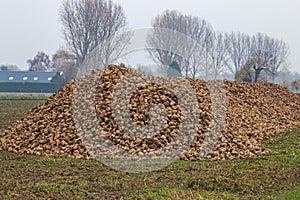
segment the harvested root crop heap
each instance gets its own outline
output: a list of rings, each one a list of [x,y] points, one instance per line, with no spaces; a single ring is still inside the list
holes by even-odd
[[[112,143],[120,148],[133,154],[148,154],[171,144],[179,133],[178,131],[181,124],[182,115],[180,102],[175,94],[162,85],[153,83],[139,87],[131,94],[129,106],[120,109],[129,110],[131,120],[139,126],[143,127],[151,122],[151,105],[162,104],[166,113],[164,126],[159,129],[155,134],[148,137],[139,136],[139,129],[130,130],[134,135],[126,133],[115,120],[122,117],[125,112],[117,112],[117,117],[112,109],[119,106],[113,104],[114,89],[126,73],[135,71],[122,65],[118,66],[111,65],[103,71],[98,70],[81,78],[78,84],[85,83],[81,89],[88,90],[95,88],[94,95],[87,97],[80,94],[80,90],[75,90],[75,81],[71,81],[48,99],[46,103],[38,106],[30,110],[25,117],[6,129],[0,131],[0,150],[40,155],[52,155],[59,154],[78,158],[82,157],[91,158],[100,144],[85,144],[85,141],[97,141],[95,127],[89,126],[88,121],[83,120],[82,124],[90,128],[89,132],[81,135],[80,127],[76,127],[74,114],[80,116],[80,112],[71,105],[77,103],[75,107],[88,113],[92,109],[96,110],[97,123],[103,129],[100,133],[109,139]],[[218,135],[216,142],[205,157],[212,160],[243,158],[265,152],[261,145],[261,141],[281,133],[283,129],[300,126],[300,97],[281,86],[269,83],[240,83],[228,81],[223,81],[226,95],[226,117],[222,130],[222,134]],[[203,152],[200,151],[203,141],[207,139],[205,134],[210,130],[212,104],[211,95],[207,82],[195,79],[183,79],[189,82],[197,99],[198,107],[191,108],[199,112],[199,116],[196,133],[188,149],[182,152],[180,158],[190,160],[199,160]],[[89,109],[86,104],[82,104],[80,98],[87,98],[93,99],[94,105]],[[140,82],[149,77],[144,74],[140,73]],[[75,93],[80,97],[75,103],[73,97]],[[186,141],[176,141],[178,145]],[[182,127],[184,131],[191,127]],[[158,115],[157,119],[161,120]]]

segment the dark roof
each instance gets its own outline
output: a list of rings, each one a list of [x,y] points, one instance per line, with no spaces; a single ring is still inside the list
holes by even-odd
[[[32,71],[0,71],[0,83],[18,83],[22,82],[39,83],[50,83],[54,76],[58,73],[61,73],[59,72],[50,72]]]

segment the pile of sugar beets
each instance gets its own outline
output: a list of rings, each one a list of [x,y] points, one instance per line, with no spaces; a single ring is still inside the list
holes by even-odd
[[[104,148],[109,152],[110,144],[99,143],[101,137],[105,137],[108,142],[123,150],[133,154],[145,155],[163,148],[167,148],[173,143],[172,148],[180,149],[180,145],[188,145],[180,153],[179,158],[187,160],[198,160],[204,158],[212,160],[245,158],[270,151],[261,147],[261,142],[281,133],[287,129],[300,126],[300,96],[278,85],[269,83],[247,83],[224,81],[207,82],[202,80],[186,78],[172,78],[166,81],[177,83],[179,91],[183,87],[181,83],[188,83],[190,87],[190,93],[183,91],[180,97],[171,86],[165,86],[163,82],[155,81],[157,78],[149,76],[126,67],[122,64],[120,66],[110,65],[103,70],[98,69],[89,74],[67,84],[48,98],[47,102],[30,110],[25,117],[17,121],[9,127],[0,131],[0,150],[46,156],[59,154],[77,158],[92,158]],[[153,128],[152,124],[156,119],[163,124],[151,135],[140,133],[146,125]],[[196,100],[196,105],[187,109],[196,119],[189,122],[182,109]],[[134,83],[136,87],[131,93],[132,87],[125,81],[132,81],[127,74],[135,74]],[[136,125],[125,128],[126,124],[122,124],[122,118],[129,119]],[[129,100],[119,104],[115,99],[129,99],[121,96],[130,93]],[[152,108],[163,109],[165,116],[156,111]],[[184,136],[186,131],[195,134]],[[162,105],[154,108],[153,105]],[[90,103],[86,103],[88,99]]]

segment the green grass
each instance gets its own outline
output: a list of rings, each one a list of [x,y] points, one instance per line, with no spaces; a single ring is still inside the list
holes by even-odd
[[[299,199],[300,195],[300,127],[274,138],[270,141],[266,141],[263,145],[272,150],[271,154],[257,156],[242,160],[230,160],[210,162],[206,160],[193,162],[178,160],[162,170],[149,173],[143,173],[133,174],[116,171],[107,167],[97,160],[76,159],[57,156],[53,157],[44,157],[12,153],[5,151],[0,152],[0,199],[108,199],[125,197],[124,199],[239,199]],[[20,105],[25,106],[24,102],[12,102],[14,115],[24,113],[22,108],[16,108]]]
[[[288,191],[284,191],[283,193],[277,192],[279,193],[274,194],[271,196],[269,197],[275,200],[283,200],[294,199],[296,200],[300,198],[300,186],[297,186],[294,190]]]
[[[0,96],[0,100],[35,100],[33,101],[38,100],[47,100],[48,97],[46,96],[41,95],[39,96]]]

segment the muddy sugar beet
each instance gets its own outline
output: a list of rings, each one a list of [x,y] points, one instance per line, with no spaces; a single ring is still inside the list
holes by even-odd
[[[104,70],[96,70],[91,74],[81,77],[77,83],[82,84],[82,89],[89,90],[93,86],[96,93],[84,98],[90,98],[93,103],[88,105],[79,100],[74,103],[73,95],[81,91],[75,91],[75,81],[71,81],[51,96],[45,103],[30,110],[25,117],[17,121],[9,127],[0,131],[0,150],[46,156],[58,154],[78,158],[92,158],[97,150],[97,138],[103,135],[117,147],[133,154],[146,154],[155,152],[159,149],[166,147],[173,142],[177,143],[178,146],[185,143],[190,144],[188,149],[183,149],[179,158],[189,160],[197,160],[207,158],[211,160],[230,159],[240,159],[267,152],[261,145],[262,140],[266,140],[283,132],[283,129],[300,126],[300,96],[278,85],[269,83],[243,83],[227,81],[218,81],[224,86],[225,98],[224,120],[220,134],[214,136],[214,133],[208,134],[213,119],[212,112],[213,108],[212,95],[208,86],[208,82],[196,79],[185,79],[190,85],[197,100],[198,106],[190,108],[198,113],[197,128],[193,137],[184,138],[180,141],[174,141],[175,137],[180,134],[179,130],[186,130],[191,129],[187,123],[181,129],[183,116],[182,107],[175,93],[164,85],[155,83],[147,83],[133,91],[128,105],[113,103],[115,89],[123,76],[130,72],[139,73],[122,65],[118,66],[110,65]],[[144,135],[139,132],[143,129],[131,128],[129,133],[121,127],[127,125],[115,119],[129,118],[126,112],[113,112],[114,107],[118,110],[128,110],[130,118],[138,127],[147,126],[154,118],[165,123],[157,130],[149,130],[155,134],[149,135]],[[83,123],[90,129],[86,134],[82,135],[74,120],[74,114],[78,114]],[[94,109],[96,121],[90,122],[82,116],[74,108],[79,108],[92,113]],[[151,111],[153,105],[160,105],[164,111],[164,116],[158,115]],[[204,141],[212,144],[207,153],[203,154]],[[143,79],[148,77],[144,74],[140,73],[140,83]],[[101,131],[97,130],[97,125],[101,127]],[[129,89],[119,86],[124,90]],[[75,107],[71,105],[76,103]],[[214,101],[218,101],[217,97]],[[96,123],[96,127],[92,125]]]

